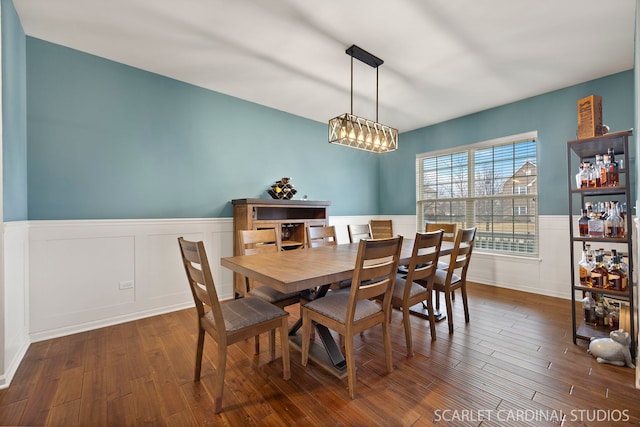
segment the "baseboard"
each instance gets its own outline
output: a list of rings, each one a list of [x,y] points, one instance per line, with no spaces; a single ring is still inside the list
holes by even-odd
[[[109,318],[75,325],[61,328],[47,330],[43,332],[30,334],[31,342],[37,342],[59,337],[65,336],[97,329],[114,325],[124,323],[154,316],[193,307],[195,303],[191,302],[178,304],[171,306],[160,307],[144,311]]]
[[[13,359],[8,365],[7,369],[0,377],[0,389],[8,388],[9,387],[14,376],[30,345],[30,341],[25,340]]]

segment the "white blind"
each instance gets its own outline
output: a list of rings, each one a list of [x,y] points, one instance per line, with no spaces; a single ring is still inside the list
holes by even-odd
[[[455,222],[461,227],[477,226],[476,247],[480,250],[529,255],[537,255],[537,145],[535,132],[477,144],[455,148],[449,151],[439,151],[434,154],[426,153],[417,156],[417,215],[423,230],[426,222]]]

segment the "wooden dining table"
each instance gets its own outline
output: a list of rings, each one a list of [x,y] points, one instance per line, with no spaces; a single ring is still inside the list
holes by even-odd
[[[359,243],[349,243],[321,247],[266,253],[221,258],[220,264],[235,272],[285,293],[314,290],[313,297],[323,297],[330,285],[351,279],[353,275]],[[320,325],[316,325],[316,330],[327,353],[312,348],[310,355],[311,359],[328,368],[330,372],[339,377],[346,375],[346,363],[343,355],[328,329]],[[414,239],[403,239],[399,265],[408,265],[411,259]],[[301,324],[297,323],[290,332],[290,339],[295,346],[300,346],[300,335],[295,333]],[[453,247],[453,242],[443,241],[440,256],[451,254]],[[418,309],[415,313],[420,314]]]

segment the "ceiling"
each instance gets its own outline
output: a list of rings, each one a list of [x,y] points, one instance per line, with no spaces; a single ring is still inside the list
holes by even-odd
[[[479,0],[315,0],[13,0],[26,34],[41,39],[321,122],[350,111],[350,58],[344,51],[353,43],[385,61],[379,68],[379,121],[403,132],[633,68],[635,0]],[[376,69],[354,60],[354,114],[375,120],[376,88]]]

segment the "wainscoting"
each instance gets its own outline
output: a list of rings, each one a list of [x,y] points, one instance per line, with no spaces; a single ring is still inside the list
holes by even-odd
[[[6,386],[30,343],[190,307],[192,302],[180,261],[176,239],[180,236],[205,242],[220,297],[225,300],[232,297],[232,272],[219,266],[219,258],[233,255],[233,224],[231,218],[206,219],[35,221],[5,224],[5,307],[5,357],[4,375],[0,378]],[[568,222],[566,216],[540,216],[540,257],[535,259],[518,257],[486,255],[475,251],[469,273],[470,280],[491,285],[562,298],[570,298],[568,239]],[[339,243],[348,241],[346,224],[369,222],[370,216],[330,217],[330,223],[337,227]],[[416,232],[416,217],[409,216],[392,216],[395,233],[410,237]]]

